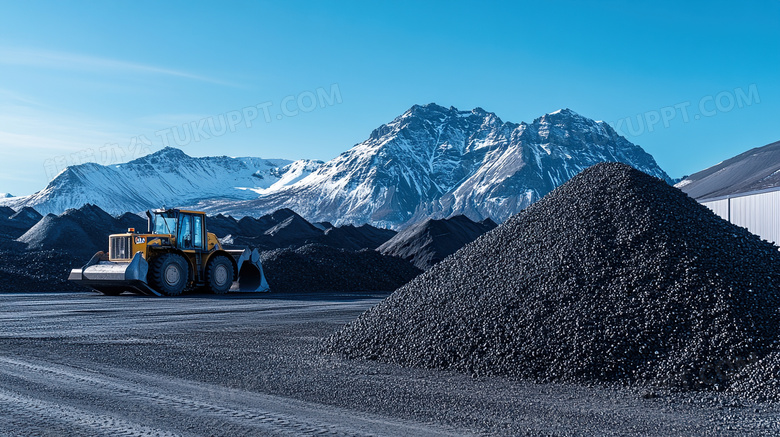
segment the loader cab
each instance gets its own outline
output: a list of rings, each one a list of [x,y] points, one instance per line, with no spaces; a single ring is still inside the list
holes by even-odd
[[[207,250],[208,244],[207,235],[205,227],[205,217],[204,213],[184,210],[168,209],[170,210],[158,210],[152,211],[149,215],[149,230],[151,234],[166,235],[171,235],[175,242],[175,246],[181,250],[187,250],[200,251]]]
[[[203,215],[183,212],[180,212],[179,219],[177,237],[177,246],[183,250],[203,250],[206,246]]]

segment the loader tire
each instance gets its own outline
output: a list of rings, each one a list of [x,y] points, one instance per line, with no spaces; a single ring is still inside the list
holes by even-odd
[[[187,262],[182,256],[174,253],[167,253],[156,258],[153,262],[149,274],[150,283],[156,290],[165,295],[170,296],[177,296],[182,294],[188,282],[189,274]]]
[[[228,292],[232,285],[234,274],[233,264],[227,257],[219,255],[210,261],[206,270],[206,281],[209,288],[214,294],[223,294]]]

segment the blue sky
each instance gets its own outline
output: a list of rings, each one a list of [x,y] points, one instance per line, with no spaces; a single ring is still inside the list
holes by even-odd
[[[372,130],[414,105],[435,102],[465,110],[479,106],[510,122],[527,121],[566,106],[588,117],[613,123],[625,136],[652,154],[673,178],[695,172],[748,149],[780,140],[780,0],[736,2],[616,2],[549,1],[537,2],[313,2],[106,2],[2,1],[0,5],[0,191],[24,196],[42,188],[65,165],[89,161],[112,165],[161,148],[167,142],[194,156],[218,155],[327,160],[366,138]]]

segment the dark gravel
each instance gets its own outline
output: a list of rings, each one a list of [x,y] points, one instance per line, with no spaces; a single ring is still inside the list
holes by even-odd
[[[282,249],[264,252],[262,256],[262,266],[272,292],[287,293],[304,293],[329,291],[341,292],[391,291],[406,283],[418,275],[421,271],[400,258],[382,255],[372,250],[353,251],[314,244],[295,249]]]
[[[42,251],[0,251],[0,292],[43,292],[66,291],[85,291],[82,287],[67,281],[70,269],[82,266],[88,260],[77,260],[70,254],[52,250]]]
[[[450,369],[477,375],[501,375],[516,378],[583,383],[598,382],[662,386],[682,390],[699,389],[734,390],[753,397],[780,398],[776,388],[761,393],[747,388],[777,379],[780,267],[779,249],[744,230],[730,224],[668,184],[622,164],[608,163],[591,167],[511,219],[421,275],[325,341],[325,350],[354,358],[376,359],[411,366]]]

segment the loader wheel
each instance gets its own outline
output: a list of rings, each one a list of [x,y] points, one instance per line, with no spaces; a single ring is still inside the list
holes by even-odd
[[[210,290],[215,294],[225,294],[230,288],[233,281],[234,271],[232,262],[226,257],[221,255],[215,257],[208,265],[206,273],[206,281]]]
[[[178,296],[183,292],[188,281],[188,268],[186,260],[180,255],[173,253],[167,253],[156,258],[153,262],[149,274],[149,278],[152,286],[161,293],[170,296]]]

